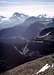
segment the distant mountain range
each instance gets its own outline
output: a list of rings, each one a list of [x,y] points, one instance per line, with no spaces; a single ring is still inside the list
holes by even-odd
[[[9,28],[5,28],[7,29],[0,30],[0,37],[6,37],[17,36],[30,37],[28,36],[32,37],[33,32],[34,33],[38,34],[36,33],[39,32],[43,27],[44,29],[44,24],[41,23],[33,19],[35,18],[32,17],[28,19],[23,23],[22,24]],[[30,36],[30,34],[31,34],[31,35]]]
[[[54,22],[52,21],[52,18],[47,18],[42,16],[42,17],[34,17],[34,16],[29,17],[29,16],[23,14],[20,14],[16,12],[16,13],[13,14],[13,16],[9,18],[9,22],[6,21],[5,24],[4,24],[3,25],[0,23],[1,24],[0,27],[2,28],[2,27],[5,27],[4,29],[0,30],[0,38],[4,38],[5,37],[5,38],[8,37],[9,38],[9,37],[19,37],[20,36],[26,38],[26,39],[31,39],[32,37],[37,36],[39,35],[40,32],[41,32],[41,30],[45,29],[46,28],[50,26],[52,27],[54,25]],[[20,23],[18,22],[19,20],[23,20],[21,21],[22,23]],[[45,20],[42,19],[45,18]],[[17,22],[19,23],[17,24]],[[46,23],[46,22],[48,22]],[[7,24],[7,23],[9,23]],[[12,27],[12,26],[14,26]],[[42,17],[43,17],[43,18]],[[48,19],[48,20],[47,20]],[[3,22],[2,22],[3,23]],[[4,26],[3,26],[4,25]],[[8,27],[9,26],[9,27]],[[6,28],[7,27],[7,28]]]
[[[15,26],[24,22],[28,17],[27,15],[21,14],[17,12],[15,12],[11,17],[7,18],[6,18],[2,16],[0,18],[0,30],[6,28],[14,27]],[[4,19],[3,20],[3,18],[4,18]]]
[[[17,25],[22,24],[24,22],[26,22],[27,26],[29,24],[27,23],[32,23],[36,21],[38,21],[44,24],[46,24],[50,22],[52,18],[46,18],[48,17],[43,15],[39,16],[35,17],[36,16],[31,16],[25,15],[21,13],[15,12],[15,14],[14,12],[12,16],[8,18],[3,16],[0,16],[0,30],[3,29],[13,27]]]

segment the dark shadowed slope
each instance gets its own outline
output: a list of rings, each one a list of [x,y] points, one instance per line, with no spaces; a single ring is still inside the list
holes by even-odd
[[[40,36],[42,36],[46,34],[47,33],[52,32],[50,33],[54,35],[54,27],[49,27],[44,29],[40,32]]]
[[[44,56],[49,54],[54,53],[54,39],[53,42],[51,36],[54,38],[52,34],[47,34],[49,35],[42,37],[44,36],[39,37],[35,39],[33,39],[29,42],[28,43],[24,40],[20,41],[22,42],[18,41],[17,42],[17,38],[15,43],[13,43],[13,42],[9,44],[10,43],[5,42],[7,43],[2,42],[4,43],[0,43],[0,72],[2,72],[11,68],[15,67],[17,64],[17,66],[26,62],[30,61],[39,57]],[[46,39],[49,38],[51,39]],[[10,39],[9,41],[11,41]]]

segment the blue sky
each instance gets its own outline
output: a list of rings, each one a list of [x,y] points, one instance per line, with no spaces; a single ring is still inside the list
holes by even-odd
[[[7,5],[19,4],[20,5],[27,5],[25,4],[29,5],[27,4],[31,5],[34,4],[32,5],[37,4],[50,4],[50,5],[54,4],[54,0],[0,0],[0,6]]]
[[[21,1],[37,1],[48,2],[54,2],[54,0],[1,0],[0,1],[7,1],[11,2],[12,1],[12,2]]]
[[[27,15],[34,16],[36,16],[40,14],[47,14],[49,16],[54,16],[54,0],[0,0],[0,15],[6,16],[9,17],[15,12],[23,13]]]

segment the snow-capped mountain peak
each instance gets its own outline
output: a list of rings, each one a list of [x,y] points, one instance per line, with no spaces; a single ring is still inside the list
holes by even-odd
[[[17,12],[16,12],[9,18],[18,18],[16,19],[20,18],[18,17],[26,19],[28,16]]]
[[[24,22],[29,16],[16,12],[12,15],[12,16],[8,18],[1,16],[0,17],[0,30],[6,28],[12,27],[20,24]]]
[[[0,22],[3,22],[1,21],[7,17],[1,16],[0,17]]]
[[[28,17],[29,16],[16,12],[9,18],[10,21],[15,23],[18,24],[23,23]]]
[[[20,13],[16,12],[12,15],[15,16],[20,16]]]

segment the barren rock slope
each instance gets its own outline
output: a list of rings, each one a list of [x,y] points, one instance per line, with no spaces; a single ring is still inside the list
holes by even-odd
[[[21,65],[14,68],[3,73],[1,73],[0,75],[54,75],[54,54],[49,55],[38,59],[31,61],[24,64],[23,65]],[[39,74],[36,73],[43,67],[47,64],[51,66],[48,69],[45,70],[46,71],[40,72]],[[52,65],[53,64],[53,65]],[[52,66],[52,67],[51,67]]]

